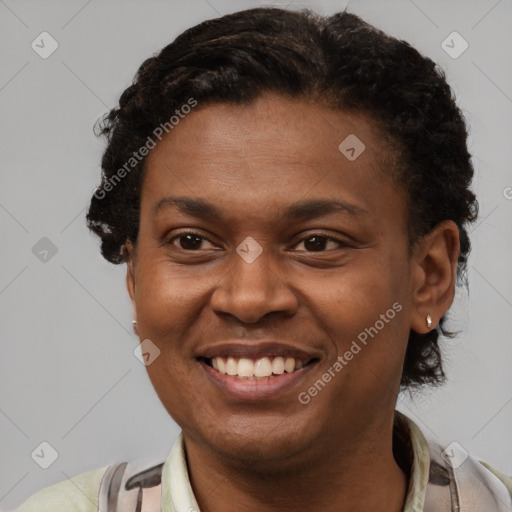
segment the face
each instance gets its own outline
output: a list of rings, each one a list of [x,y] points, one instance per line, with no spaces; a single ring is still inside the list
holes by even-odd
[[[161,353],[146,369],[164,406],[182,429],[186,439],[226,457],[260,461],[288,458],[323,444],[355,441],[357,437],[386,425],[394,409],[411,321],[413,275],[406,232],[407,214],[402,192],[394,183],[385,164],[385,146],[371,120],[360,115],[335,112],[314,104],[267,94],[249,105],[237,106],[226,104],[200,105],[174,128],[148,156],[141,196],[139,239],[128,266],[127,284],[134,304],[140,339],[150,339]],[[361,154],[340,151],[337,146],[352,133],[366,146]]]

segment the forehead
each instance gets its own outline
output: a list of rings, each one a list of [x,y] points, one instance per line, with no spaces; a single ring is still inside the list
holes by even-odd
[[[229,208],[246,208],[249,203],[256,212],[259,204],[263,208],[282,207],[284,203],[307,198],[326,197],[340,199],[366,210],[369,203],[398,200],[387,196],[398,195],[390,177],[391,173],[386,167],[388,149],[375,126],[367,116],[338,112],[315,103],[268,94],[247,105],[217,104],[199,105],[173,128],[147,157],[142,195],[143,208],[153,207],[167,195],[203,198]]]

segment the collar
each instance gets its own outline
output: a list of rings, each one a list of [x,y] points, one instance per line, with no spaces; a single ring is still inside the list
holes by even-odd
[[[162,501],[161,512],[200,512],[190,483],[187,466],[182,433],[180,433],[173,446],[169,455],[164,464],[162,471]]]
[[[425,496],[427,486],[429,478],[430,458],[427,440],[417,425],[410,418],[395,410],[394,429],[393,433],[399,443],[403,443],[401,449],[407,452],[407,457],[410,461],[410,466],[409,483],[405,501],[404,512],[423,512],[424,508]]]

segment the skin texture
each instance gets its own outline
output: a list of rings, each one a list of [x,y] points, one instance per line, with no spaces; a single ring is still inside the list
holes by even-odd
[[[392,423],[409,331],[428,332],[425,317],[430,312],[434,328],[453,300],[459,243],[457,225],[446,220],[416,245],[410,256],[406,227],[407,213],[404,193],[385,166],[385,146],[371,119],[362,115],[341,113],[305,101],[267,94],[248,105],[213,104],[196,107],[148,156],[141,196],[140,229],[136,247],[128,243],[127,287],[134,306],[140,340],[151,339],[162,353],[147,369],[159,398],[183,431],[192,486],[202,512],[297,510],[402,511],[408,479],[395,462],[392,451]],[[231,398],[213,384],[195,357],[208,347],[234,338],[249,342],[273,339],[312,353],[319,359],[297,385],[276,397],[252,402]],[[344,354],[362,331],[371,326],[397,302],[402,308],[307,405],[299,402],[298,394],[309,389]],[[296,220],[283,218],[283,209],[295,201],[339,199],[361,210],[358,215],[345,211]],[[207,200],[221,212],[221,219],[203,219],[180,212],[175,205],[165,205],[154,215],[154,207],[167,195]],[[367,147],[355,161],[349,161],[337,147],[350,134],[355,134]],[[250,235],[264,250],[250,265],[235,250]],[[178,235],[190,229],[202,237],[191,250],[182,248]],[[317,251],[310,238],[314,234],[330,237]]]

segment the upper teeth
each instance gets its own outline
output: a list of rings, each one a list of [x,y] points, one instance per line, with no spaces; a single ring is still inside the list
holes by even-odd
[[[279,356],[277,357],[265,357],[255,360],[244,358],[227,357],[229,358],[216,357],[212,358],[211,361],[213,368],[223,374],[244,378],[259,377],[269,377],[274,374],[277,375],[283,374],[284,372],[291,373],[295,370],[302,368],[304,365],[303,361],[291,357],[285,358]]]

